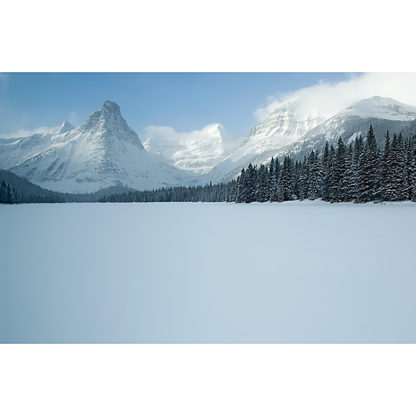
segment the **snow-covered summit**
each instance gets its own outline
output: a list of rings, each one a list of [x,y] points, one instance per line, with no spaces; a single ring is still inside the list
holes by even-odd
[[[256,126],[251,129],[245,137],[241,145],[232,152],[220,163],[211,170],[208,174],[214,182],[231,179],[240,171],[242,167],[264,155],[264,159],[269,159],[269,155],[281,148],[297,141],[301,139],[306,132],[315,127],[325,118],[317,112],[306,113],[303,109],[300,100],[283,103],[268,115]]]
[[[74,129],[74,126],[70,123],[68,121],[64,121],[59,127],[56,133],[58,136],[58,134],[62,134]]]
[[[369,98],[361,100],[357,102],[340,113],[351,116],[357,116],[361,118],[375,118],[391,120],[400,120],[405,121],[414,120],[416,117],[416,107],[409,105],[387,97],[374,96]]]
[[[298,100],[290,102],[283,103],[262,120],[259,124],[250,130],[247,135],[247,141],[252,143],[253,150],[257,147],[261,151],[286,145],[300,138],[308,131],[316,126],[325,119],[317,112],[305,113],[302,109],[302,103]]]
[[[70,129],[68,124],[64,124],[58,133],[41,138],[42,145],[32,137],[25,138],[23,146],[16,146],[20,141],[10,141],[0,145],[0,167],[7,169],[37,184],[49,189],[68,192],[92,192],[108,186],[126,186],[138,189],[147,189],[191,183],[193,178],[189,173],[178,170],[146,152],[138,136],[128,125],[122,116],[118,104],[107,100],[96,112],[87,117],[86,121],[76,128]]]

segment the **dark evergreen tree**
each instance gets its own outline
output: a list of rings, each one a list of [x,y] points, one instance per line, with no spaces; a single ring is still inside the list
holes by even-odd
[[[256,199],[257,187],[257,171],[255,167],[250,163],[247,168],[246,173],[246,179],[245,183],[246,191],[246,197],[244,202],[249,203],[254,202]]]
[[[322,158],[321,168],[322,172],[321,174],[322,178],[322,199],[325,201],[329,201],[330,195],[330,183],[329,179],[330,173],[330,164],[329,147],[328,142],[326,142]]]
[[[321,167],[319,158],[319,154],[312,150],[309,156],[307,161],[309,168],[309,172],[307,180],[308,183],[307,188],[307,192],[306,197],[311,200],[314,200],[321,197],[322,191],[322,182]]]
[[[343,180],[343,188],[344,192],[343,201],[355,201],[357,192],[356,179],[357,179],[356,172],[356,166],[354,162],[354,147],[352,143],[350,143],[347,152],[345,162],[345,170]]]
[[[375,200],[379,191],[379,162],[377,145],[372,126],[370,125],[367,135],[366,141],[360,157],[358,173],[358,193],[357,202],[369,202]]]
[[[257,175],[257,184],[256,201],[261,202],[266,202],[269,198],[269,176],[267,168],[262,164],[258,170]]]
[[[278,194],[278,199],[280,202],[285,201],[294,200],[293,193],[294,195],[293,188],[293,169],[292,162],[289,156],[286,156],[284,159],[282,169],[280,175]]]

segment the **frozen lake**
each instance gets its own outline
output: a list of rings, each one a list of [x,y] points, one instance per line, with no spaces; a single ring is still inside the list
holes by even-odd
[[[415,247],[416,225],[416,203],[406,203],[378,205],[330,204],[318,202],[295,202],[282,204],[172,203],[136,204],[46,204],[0,206],[0,342],[57,343],[289,343],[416,343],[416,262]]]

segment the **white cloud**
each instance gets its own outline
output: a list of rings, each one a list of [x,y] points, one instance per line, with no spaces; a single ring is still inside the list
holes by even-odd
[[[70,112],[69,118],[68,120],[72,125],[76,125],[79,124],[80,120],[80,116],[75,112]]]
[[[330,83],[322,81],[313,86],[301,89],[272,97],[268,99],[269,103],[265,106],[257,109],[254,114],[257,119],[261,121],[271,112],[280,106],[289,102],[298,101],[297,109],[301,115],[306,116],[315,114],[319,114],[325,117],[330,117],[359,100],[373,96],[380,96],[393,98],[406,104],[410,104],[416,106],[416,73],[367,73],[359,75],[351,75],[349,80],[334,83]]]
[[[199,130],[183,132],[178,132],[174,128],[167,126],[146,126],[143,144],[146,150],[157,154],[169,160],[176,166],[182,169],[190,170],[199,173],[204,173],[208,171],[220,161],[239,144],[239,141],[224,130],[220,124],[216,123],[205,126]]]
[[[35,134],[54,133],[60,127],[49,127],[43,126],[32,130],[28,129],[20,129],[12,133],[10,133],[4,134],[0,133],[0,137],[4,139],[12,138],[27,137],[32,135]]]

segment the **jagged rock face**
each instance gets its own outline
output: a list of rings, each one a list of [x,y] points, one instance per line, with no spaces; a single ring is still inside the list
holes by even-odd
[[[7,164],[2,162],[2,167],[10,169],[14,173],[48,189],[66,192],[93,192],[108,186],[127,186],[138,189],[150,189],[157,187],[176,185],[187,183],[193,183],[193,177],[170,166],[146,152],[138,136],[127,124],[120,112],[120,108],[117,104],[107,100],[97,112],[89,116],[85,122],[76,128],[64,123],[59,130],[57,134],[45,135],[33,141],[33,137],[21,139],[16,139],[17,143],[23,142],[25,146],[20,146],[20,152],[19,157],[10,158]]]

